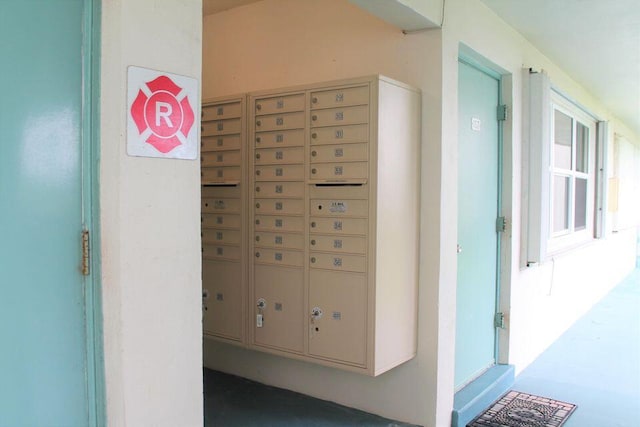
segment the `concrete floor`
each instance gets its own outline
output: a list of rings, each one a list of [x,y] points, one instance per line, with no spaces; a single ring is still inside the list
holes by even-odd
[[[513,389],[577,404],[578,408],[562,427],[640,427],[640,269],[636,269],[633,274],[620,284],[578,321],[537,359],[517,376]]]
[[[577,409],[562,427],[640,427],[640,269],[638,269],[595,306],[517,377],[512,389],[577,404]],[[289,391],[263,385],[240,378],[205,369],[204,375],[205,405],[205,425],[218,427],[251,426],[325,426],[329,427],[364,426],[409,426],[404,424]]]
[[[350,426],[391,427],[410,427],[410,425],[398,422],[326,401],[320,400],[294,392],[260,384],[249,380],[204,368],[204,388],[205,426],[226,427],[250,427],[254,426],[269,427],[297,426],[302,427],[346,427]]]

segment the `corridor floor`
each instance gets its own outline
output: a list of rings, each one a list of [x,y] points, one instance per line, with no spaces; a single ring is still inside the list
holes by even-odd
[[[330,402],[317,399],[287,390],[268,386],[242,378],[207,369],[204,369],[204,387],[205,427],[286,427],[290,426],[303,427],[343,427],[356,426],[379,427],[410,427],[411,425],[398,422]]]
[[[577,409],[562,427],[640,427],[640,268],[636,270],[623,281],[566,332],[537,359],[517,376],[513,389],[577,404]]]

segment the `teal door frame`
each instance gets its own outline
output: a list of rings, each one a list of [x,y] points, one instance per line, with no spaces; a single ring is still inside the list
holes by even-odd
[[[497,86],[498,90],[497,97],[499,106],[504,104],[502,85],[503,87],[503,75],[489,66],[488,67],[480,56],[462,45],[459,53],[458,62],[466,65],[476,70],[497,81]],[[497,193],[496,202],[496,217],[503,215],[503,181],[504,173],[503,169],[504,153],[504,126],[502,121],[498,121],[497,128],[497,176],[496,189]],[[502,270],[501,266],[502,260],[502,233],[498,233],[496,240],[495,291],[494,297],[495,313],[500,312],[500,298],[501,292]],[[498,327],[495,327],[493,335],[494,344],[493,347],[493,358],[496,365],[500,363],[500,340]]]
[[[82,164],[82,212],[83,230],[89,232],[89,274],[84,277],[85,297],[87,370],[88,424],[96,427],[106,425],[106,406],[102,317],[100,238],[99,174],[100,142],[100,88],[101,0],[85,0],[83,22],[83,79]]]

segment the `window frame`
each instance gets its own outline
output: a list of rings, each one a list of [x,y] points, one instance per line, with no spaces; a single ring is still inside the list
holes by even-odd
[[[596,120],[579,106],[566,99],[563,95],[552,89],[550,99],[549,115],[550,113],[548,138],[549,150],[549,199],[547,255],[551,255],[590,241],[594,239],[594,231],[596,208],[595,200],[596,188],[596,166],[597,124]],[[571,162],[570,169],[555,167],[555,114],[556,110],[571,118]],[[568,200],[568,224],[567,228],[560,231],[554,231],[553,221],[555,212],[554,181],[555,177],[569,177]],[[576,184],[577,179],[587,179],[586,212],[585,227],[579,230],[575,230]],[[577,170],[577,135],[578,123],[584,126],[588,131],[586,160],[587,172],[581,172]]]

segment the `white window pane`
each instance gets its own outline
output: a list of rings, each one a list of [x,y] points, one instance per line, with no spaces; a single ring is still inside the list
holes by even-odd
[[[574,228],[576,231],[586,229],[587,205],[587,179],[576,178],[575,185],[575,199],[574,222]]]
[[[554,167],[570,170],[571,166],[572,150],[571,152],[572,142],[572,132],[573,119],[567,115],[555,109],[554,114]]]
[[[563,176],[554,176],[554,191],[553,195],[554,199],[553,208],[553,232],[557,233],[568,229],[569,225],[569,186],[570,178]]]
[[[576,171],[581,172],[588,172],[588,149],[589,129],[585,126],[578,122],[576,128]]]

